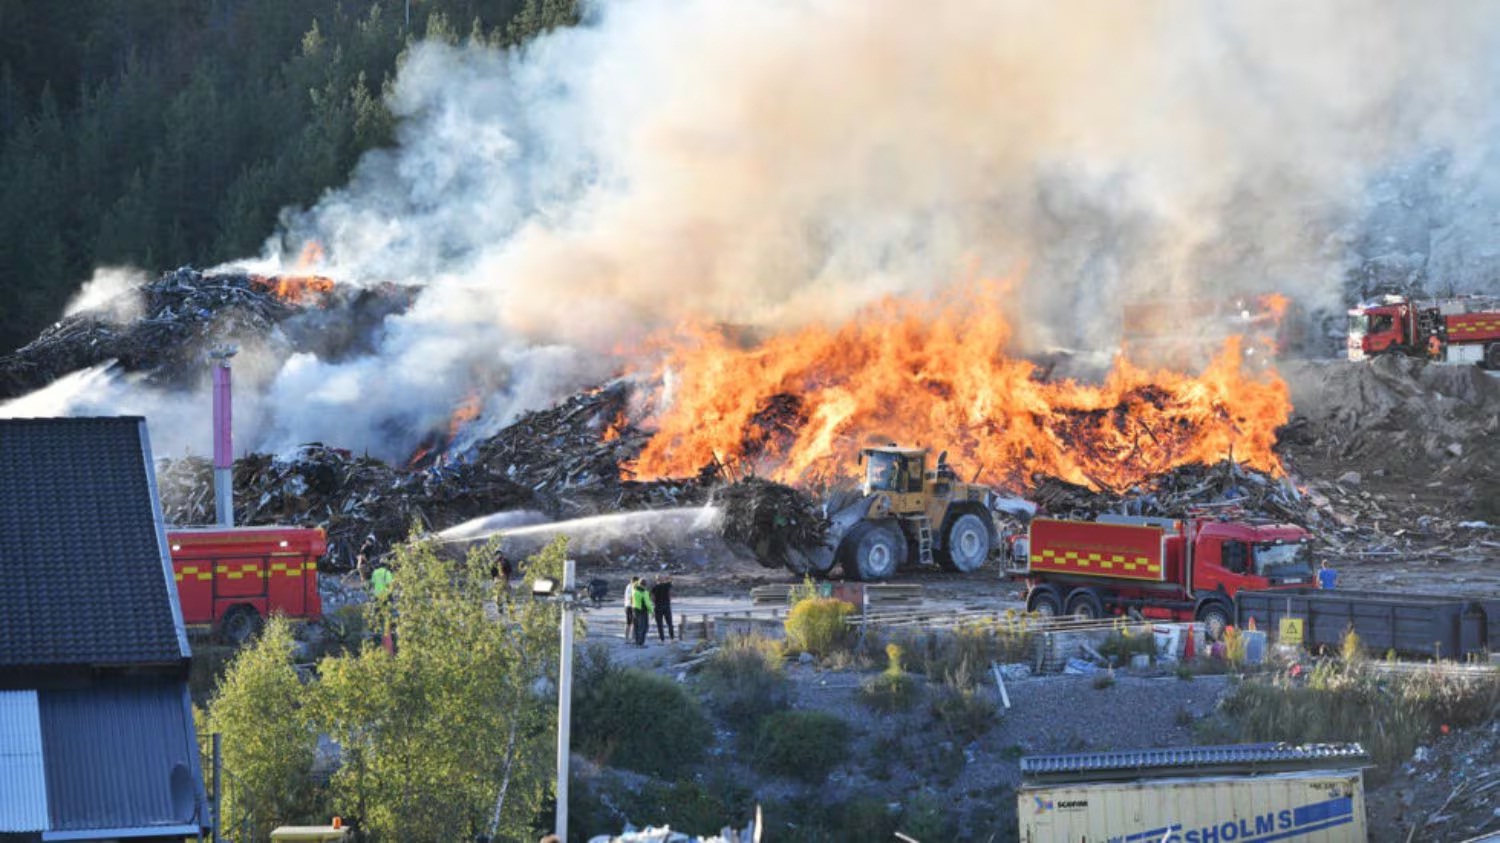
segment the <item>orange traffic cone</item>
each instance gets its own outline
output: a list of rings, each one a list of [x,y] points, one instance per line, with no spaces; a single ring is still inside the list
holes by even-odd
[[[1196,648],[1195,644],[1196,632],[1196,626],[1190,623],[1186,628],[1187,634],[1187,639],[1185,645],[1183,659],[1185,661],[1194,661],[1196,654]]]

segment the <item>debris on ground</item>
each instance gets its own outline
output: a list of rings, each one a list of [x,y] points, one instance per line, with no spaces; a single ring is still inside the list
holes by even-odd
[[[1403,839],[1439,842],[1477,840],[1483,835],[1500,832],[1500,771],[1494,762],[1500,755],[1500,720],[1492,720],[1485,725],[1438,736],[1429,744],[1418,747],[1412,758],[1381,791],[1389,797],[1371,801],[1371,827],[1390,827],[1406,832]]]

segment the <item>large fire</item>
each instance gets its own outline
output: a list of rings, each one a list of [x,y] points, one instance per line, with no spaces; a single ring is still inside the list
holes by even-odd
[[[333,290],[335,283],[332,279],[322,276],[313,275],[299,276],[266,276],[252,275],[250,280],[253,287],[258,290],[269,293],[290,304],[303,304],[313,302]]]
[[[849,475],[860,447],[893,443],[944,450],[961,473],[997,485],[1019,486],[1038,472],[1097,488],[1123,488],[1179,465],[1232,458],[1257,469],[1280,472],[1272,444],[1291,411],[1287,387],[1273,372],[1245,373],[1239,341],[1233,338],[1199,376],[1140,369],[1121,358],[1100,385],[1038,379],[1035,365],[1006,355],[1011,332],[1003,314],[1001,285],[988,283],[951,291],[933,300],[887,298],[838,328],[808,327],[745,348],[718,329],[697,327],[662,341],[661,389],[649,403],[657,409],[640,423],[656,432],[630,471],[638,477],[684,476],[716,463],[736,464],[782,482],[815,486]]]

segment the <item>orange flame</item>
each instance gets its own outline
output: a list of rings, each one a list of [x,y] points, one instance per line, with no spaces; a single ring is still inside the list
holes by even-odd
[[[811,327],[776,336],[750,347],[735,344],[719,329],[696,327],[674,340],[657,339],[665,353],[661,374],[673,373],[670,404],[642,424],[657,430],[630,471],[642,478],[689,475],[716,461],[749,463],[758,474],[789,483],[823,483],[852,473],[859,447],[892,442],[947,450],[957,469],[992,484],[1017,486],[1037,471],[1093,487],[1123,488],[1179,465],[1232,457],[1259,470],[1281,472],[1273,448],[1276,431],[1291,411],[1287,387],[1274,373],[1244,374],[1238,338],[1232,338],[1200,376],[1146,371],[1121,359],[1101,385],[1038,381],[1033,364],[1006,356],[1010,332],[1002,313],[1003,287],[991,282],[951,291],[934,300],[886,298],[837,328]],[[658,404],[667,397],[660,388],[649,400]]]
[[[253,288],[259,291],[269,293],[285,302],[293,304],[303,304],[322,297],[333,289],[335,283],[332,279],[322,276],[264,276],[252,275],[251,280]]]
[[[483,396],[480,390],[476,388],[470,391],[466,397],[455,409],[450,419],[446,444],[452,444],[457,438],[461,430],[469,423],[478,418],[483,409]]]
[[[322,262],[325,256],[325,251],[321,243],[316,240],[311,240],[305,244],[296,261],[295,268],[300,271],[309,269],[315,265]]]

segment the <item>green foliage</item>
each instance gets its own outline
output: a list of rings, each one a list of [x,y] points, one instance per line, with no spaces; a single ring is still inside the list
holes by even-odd
[[[809,598],[797,602],[790,611],[784,624],[789,644],[793,649],[823,656],[844,648],[847,644],[849,637],[847,618],[854,608],[847,603],[831,598]]]
[[[681,780],[668,783],[651,778],[640,784],[622,782],[618,779],[598,779],[570,791],[570,826],[583,831],[622,827],[625,822],[661,826],[701,834],[711,833],[727,825],[741,828],[753,817],[757,800],[752,792],[727,774],[715,774],[703,781]]]
[[[1384,674],[1358,665],[1327,660],[1314,667],[1304,685],[1284,676],[1270,679],[1248,679],[1238,684],[1223,703],[1223,712],[1236,722],[1245,740],[1257,741],[1328,742],[1357,741],[1363,744],[1383,771],[1390,772],[1409,757],[1417,745],[1437,732],[1440,726],[1460,727],[1486,722],[1500,713],[1500,680],[1492,676],[1451,675],[1439,668],[1411,673]]]
[[[836,715],[820,711],[782,711],[764,718],[756,732],[753,756],[753,765],[767,773],[799,779],[808,783],[820,782],[847,757],[850,732],[848,725]]]
[[[920,698],[920,690],[911,676],[902,670],[902,650],[899,645],[892,643],[886,647],[888,666],[881,674],[864,682],[860,690],[860,700],[877,711],[888,713],[910,710]]]
[[[1246,662],[1248,644],[1244,634],[1236,627],[1230,626],[1225,628],[1223,636],[1224,652],[1225,661],[1235,670],[1240,670]]]
[[[208,729],[221,734],[223,764],[229,781],[223,806],[226,836],[237,843],[248,843],[238,835],[246,820],[258,840],[277,824],[305,818],[312,808],[312,790],[307,779],[313,760],[318,735],[302,702],[303,689],[292,662],[295,642],[288,622],[274,614],[257,641],[233,658],[217,689],[209,708]]]
[[[573,719],[573,747],[601,763],[670,778],[684,766],[701,761],[712,735],[710,727],[696,700],[671,679],[644,670],[622,669],[609,663],[602,650],[593,650],[576,680]]]
[[[785,707],[788,696],[788,684],[782,667],[783,659],[781,643],[760,635],[730,636],[702,667],[699,682],[708,693],[711,707],[722,717],[745,728],[751,726],[763,716]]]
[[[460,564],[441,560],[430,542],[413,542],[396,549],[394,563],[396,656],[367,644],[357,655],[325,658],[320,664],[321,681],[313,688],[312,708],[318,723],[341,746],[343,763],[332,780],[335,813],[359,819],[379,840],[441,841],[471,838],[488,828],[498,810],[498,839],[525,838],[551,787],[556,711],[552,700],[533,691],[536,681],[551,676],[558,660],[558,606],[503,591],[496,595],[489,573],[494,548],[477,548]],[[561,538],[527,562],[531,570],[560,575],[567,544]]]
[[[965,622],[952,631],[939,630],[908,633],[899,638],[905,652],[910,656],[914,670],[934,679],[959,675],[977,682],[991,662],[1006,663],[1029,660],[1034,652],[1034,635],[1025,617],[1009,611],[1002,619]]]
[[[1134,631],[1129,627],[1125,627],[1112,634],[1098,647],[1098,652],[1113,664],[1119,666],[1128,666],[1133,656],[1139,654],[1146,654],[1154,660],[1157,654],[1155,638],[1148,629],[1143,633]]]
[[[995,704],[979,691],[977,684],[963,664],[946,677],[933,698],[932,711],[934,716],[955,740],[966,743],[983,735],[995,722]]]

